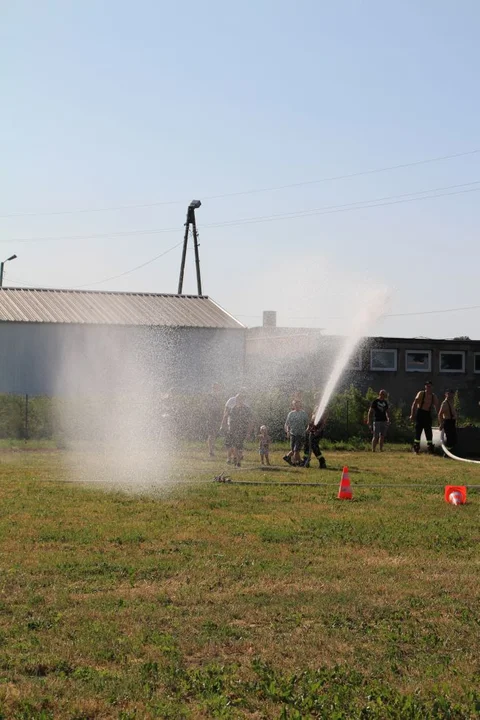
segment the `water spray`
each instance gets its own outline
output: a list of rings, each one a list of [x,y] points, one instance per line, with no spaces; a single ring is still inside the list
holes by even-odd
[[[338,356],[326,385],[315,416],[315,423],[318,424],[324,414],[333,393],[341,377],[350,358],[363,337],[367,334],[369,327],[381,318],[385,311],[388,299],[388,294],[387,289],[383,288],[375,291],[366,299],[360,312],[353,316],[351,329]]]

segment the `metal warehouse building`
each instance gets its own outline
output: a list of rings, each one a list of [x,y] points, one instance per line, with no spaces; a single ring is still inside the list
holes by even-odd
[[[133,381],[148,392],[153,388],[161,391],[173,387],[189,391],[205,392],[213,381],[223,382],[227,386],[234,386],[242,379],[245,348],[245,327],[208,297],[199,296],[42,289],[2,288],[0,292],[0,393],[27,393],[31,395],[115,391]]]

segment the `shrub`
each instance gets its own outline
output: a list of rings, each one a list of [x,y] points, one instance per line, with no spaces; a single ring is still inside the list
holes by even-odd
[[[24,421],[25,409],[25,398],[22,396],[6,394],[0,394],[0,438],[20,438],[24,437],[24,433],[25,425]]]

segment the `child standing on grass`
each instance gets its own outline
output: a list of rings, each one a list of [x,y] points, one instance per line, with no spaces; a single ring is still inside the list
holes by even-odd
[[[262,465],[270,465],[269,456],[270,437],[267,426],[261,425],[259,433],[259,452]]]

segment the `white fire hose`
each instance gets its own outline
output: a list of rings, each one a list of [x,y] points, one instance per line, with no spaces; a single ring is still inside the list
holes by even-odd
[[[455,455],[446,447],[445,442],[445,435],[442,429],[440,435],[441,442],[441,446],[445,454],[452,459],[459,461],[476,464],[480,464],[480,460],[474,460],[460,457]]]

